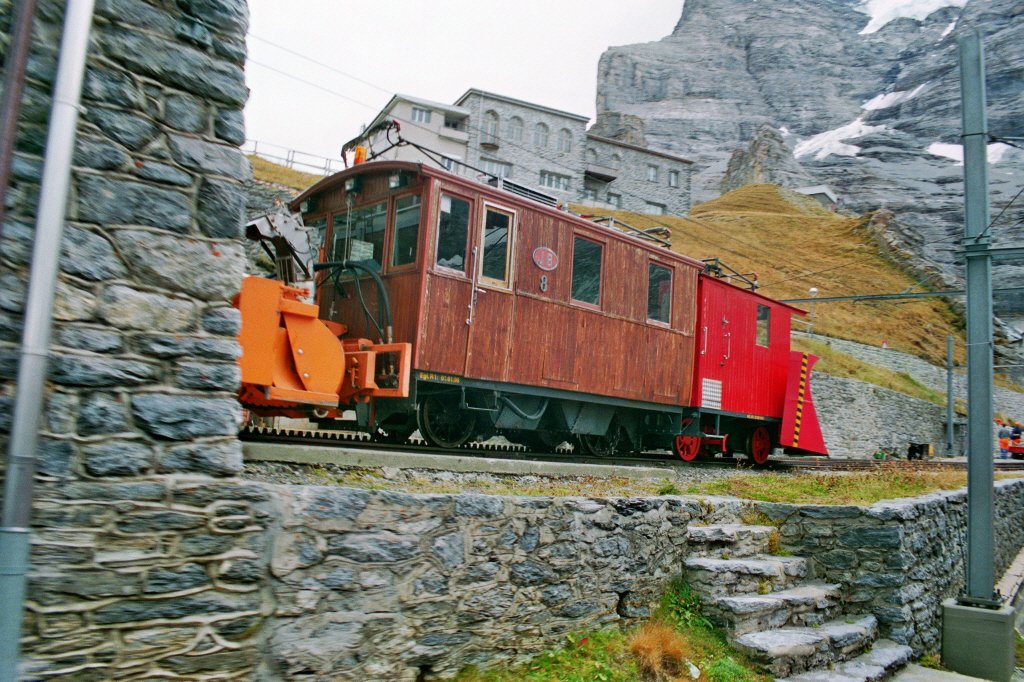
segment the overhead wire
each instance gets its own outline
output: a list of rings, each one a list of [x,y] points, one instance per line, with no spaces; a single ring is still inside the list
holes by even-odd
[[[248,36],[280,50],[386,94],[394,94],[393,91],[285,46],[249,32]],[[575,173],[577,169],[557,159],[549,157],[536,147],[528,147],[524,144],[518,143],[499,134],[468,122],[465,127],[506,145],[532,154],[557,168]],[[378,108],[357,99],[259,61],[249,58],[248,62],[324,92],[338,97],[373,111]],[[872,255],[864,258],[809,273],[804,273],[758,286],[762,288],[838,270],[865,262],[878,256]],[[986,233],[992,226],[1024,191],[1024,186],[985,229]],[[403,125],[430,132],[431,129],[412,121],[396,117]],[[1019,148],[1024,148],[1014,143],[1011,138],[993,136],[994,140]],[[620,194],[644,201],[648,198],[620,188]],[[730,240],[755,249],[759,247],[730,234]],[[931,246],[956,241],[960,237],[952,237],[947,240],[940,240],[927,243]],[[514,169],[525,171],[529,170],[519,164],[502,160]],[[960,8],[960,12],[956,20],[958,26],[964,12],[965,6]],[[800,268],[794,262],[785,263],[795,268]],[[917,286],[924,286],[918,281]]]
[[[560,160],[546,155],[540,148],[511,140],[495,132],[493,133],[477,125],[467,122],[466,127],[482,135],[508,146],[531,154],[540,158],[555,168],[574,173],[579,169]],[[336,68],[330,65],[251,33],[247,35],[276,48],[366,85],[387,94],[394,94],[392,91]],[[378,108],[366,103],[285,71],[250,58],[249,62],[256,65],[359,105],[373,111]],[[416,122],[394,116],[402,125],[419,129],[429,133],[434,131]],[[620,194],[645,202],[647,198],[635,193],[620,189]],[[502,159],[502,163],[507,163],[514,169],[525,171],[530,170],[519,164]]]

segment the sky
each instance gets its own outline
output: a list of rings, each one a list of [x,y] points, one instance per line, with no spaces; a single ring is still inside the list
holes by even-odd
[[[283,157],[295,150],[297,162],[324,168],[325,158],[337,160],[331,170],[340,169],[340,146],[360,133],[396,92],[448,104],[472,87],[591,117],[595,115],[597,61],[607,47],[654,41],[670,34],[681,16],[684,0],[522,0],[392,0],[382,3],[353,0],[249,0],[250,22],[246,76],[251,93],[246,110],[247,137],[256,142],[262,155]],[[863,34],[872,33],[899,16],[921,19],[943,6],[962,7],[968,0],[862,0],[856,8],[866,14]]]
[[[598,58],[608,46],[656,41],[670,34],[681,16],[683,0],[526,0],[499,3],[494,0],[392,0],[383,3],[334,0],[250,0],[249,60],[245,73],[251,93],[246,110],[247,138],[258,141],[260,151],[284,156],[286,149],[338,160],[341,145],[358,134],[396,92],[451,104],[471,86],[594,118]],[[300,156],[296,160],[323,165],[322,159]]]

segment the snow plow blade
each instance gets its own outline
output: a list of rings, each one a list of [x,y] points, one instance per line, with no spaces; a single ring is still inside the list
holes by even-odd
[[[787,378],[786,398],[780,435],[780,444],[801,454],[829,455],[818,420],[811,393],[810,376],[812,367],[819,358],[815,355],[791,350]]]

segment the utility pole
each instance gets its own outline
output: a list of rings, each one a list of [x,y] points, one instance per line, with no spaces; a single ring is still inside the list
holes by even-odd
[[[947,391],[946,414],[946,441],[945,452],[946,456],[952,456],[954,448],[954,371],[955,367],[954,354],[954,339],[952,335],[947,335],[947,375],[946,379]]]
[[[959,40],[964,154],[965,230],[963,244],[966,260],[967,324],[968,433],[967,444],[968,470],[968,519],[966,589],[959,597],[943,603],[943,663],[955,671],[985,679],[1009,682],[1014,670],[1014,608],[1005,604],[994,588],[992,388],[993,348],[991,269],[987,174],[987,132],[984,57],[979,32],[973,31],[961,36]]]

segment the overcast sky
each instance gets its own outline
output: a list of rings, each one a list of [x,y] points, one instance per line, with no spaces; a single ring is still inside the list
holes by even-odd
[[[597,60],[607,47],[654,41],[669,35],[680,18],[684,0],[449,0],[394,0],[378,3],[361,0],[248,0],[251,13],[247,81],[252,92],[246,109],[247,137],[260,143],[260,152],[283,155],[288,149],[338,160],[341,145],[358,134],[396,92],[449,104],[473,87],[592,117],[595,113]],[[866,15],[863,33],[872,33],[899,16],[921,19],[944,6],[962,7],[968,0],[861,0],[856,7]],[[320,164],[324,161],[307,157],[308,162]]]
[[[250,0],[249,62],[246,75],[251,94],[246,110],[247,136],[266,146],[271,144],[336,159],[342,144],[359,133],[396,91],[449,104],[473,87],[593,117],[598,59],[608,46],[654,41],[670,34],[681,14],[683,0],[528,0],[498,3],[493,0],[392,0],[382,3],[330,0]],[[323,67],[285,50],[322,62]]]

